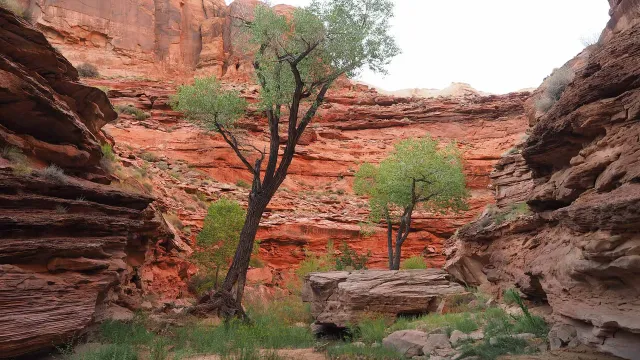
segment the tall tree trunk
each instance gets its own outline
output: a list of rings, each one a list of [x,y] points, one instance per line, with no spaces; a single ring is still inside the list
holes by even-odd
[[[394,265],[393,236],[393,228],[391,220],[387,215],[387,238],[388,254],[388,258],[389,270],[393,270]]]
[[[240,235],[239,242],[231,266],[228,271],[225,280],[222,285],[222,291],[230,292],[239,305],[241,303],[244,291],[244,287],[246,280],[246,274],[248,269],[256,235],[258,230],[260,221],[269,199],[258,196],[250,196],[250,199],[244,225]]]

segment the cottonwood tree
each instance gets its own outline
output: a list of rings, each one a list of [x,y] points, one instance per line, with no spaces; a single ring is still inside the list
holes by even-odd
[[[268,120],[269,146],[262,150],[238,139],[233,129],[245,104],[237,99],[237,95],[222,90],[213,79],[198,79],[194,85],[181,87],[177,97],[177,107],[205,127],[219,132],[252,176],[246,219],[232,264],[220,289],[200,299],[195,312],[217,311],[225,316],[237,315],[244,316],[241,303],[251,253],[261,217],[272,197],[285,179],[299,140],[317,112],[333,82],[341,76],[355,77],[363,68],[383,74],[389,62],[399,51],[394,39],[389,34],[389,20],[393,15],[393,2],[389,0],[315,0],[307,7],[295,9],[290,16],[280,15],[266,5],[257,6],[252,18],[235,19],[246,32],[255,55],[253,62],[257,82],[261,89],[259,107]],[[281,124],[286,135],[282,146],[280,131]]]
[[[438,141],[428,138],[403,140],[395,146],[395,151],[378,165],[363,164],[355,175],[354,189],[357,194],[370,196],[371,219],[376,222],[385,220],[387,228],[388,265],[390,270],[400,270],[401,249],[410,232],[413,212],[419,206],[428,211],[436,212],[457,211],[465,209],[468,195],[466,187],[461,154],[453,142],[439,149]],[[394,241],[394,227],[396,232]]]
[[[213,287],[217,290],[220,270],[224,270],[229,265],[237,247],[246,216],[246,212],[237,202],[226,199],[220,199],[209,206],[204,222],[203,227],[197,237],[197,244],[200,249],[194,252],[193,257],[198,266],[214,279]]]

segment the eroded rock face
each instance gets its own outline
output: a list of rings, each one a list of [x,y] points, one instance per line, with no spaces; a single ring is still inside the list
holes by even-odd
[[[434,312],[441,312],[449,299],[455,295],[465,294],[465,290],[462,286],[452,281],[449,275],[445,271],[434,269],[424,270],[392,271],[380,270],[358,271],[350,272],[344,271],[320,273],[312,273],[305,278],[302,297],[303,301],[311,303],[311,312],[318,324],[331,325],[344,328],[350,324],[354,324],[364,316],[371,314],[394,317],[401,315],[412,315]]]
[[[640,348],[640,284],[637,277],[640,272],[640,183],[640,46],[640,26],[629,20],[627,29],[621,29],[592,50],[583,67],[555,105],[536,121],[522,152],[520,178],[504,166],[495,173],[494,183],[530,187],[530,193],[525,197],[534,213],[511,222],[488,226],[481,220],[461,229],[451,241],[446,268],[459,279],[471,285],[480,285],[498,290],[515,285],[531,298],[546,299],[556,315],[575,326],[580,341],[616,355],[630,359],[636,358]],[[523,200],[523,191],[498,192],[498,201],[506,204]],[[516,160],[512,156],[502,160],[501,164]]]
[[[368,207],[366,199],[354,195],[352,190],[353,176],[363,162],[378,162],[388,155],[397,141],[429,134],[444,142],[456,140],[464,154],[465,170],[472,195],[469,212],[445,215],[416,212],[413,223],[414,231],[403,248],[404,256],[423,255],[431,267],[441,267],[444,263],[442,242],[454,233],[455,229],[473,219],[493,199],[489,184],[489,173],[500,156],[522,138],[527,127],[522,105],[528,93],[516,93],[499,96],[468,94],[463,97],[452,97],[423,99],[385,96],[365,86],[341,82],[329,94],[327,102],[307,132],[307,140],[299,146],[287,178],[265,213],[258,235],[261,244],[260,257],[274,272],[274,281],[280,281],[279,271],[285,273],[294,268],[305,258],[305,249],[315,253],[324,253],[330,240],[337,249],[344,241],[361,254],[372,250],[369,268],[385,268],[387,264],[386,236],[384,226],[375,227],[371,235],[362,236],[360,224],[368,220]],[[178,113],[171,110],[166,102],[175,91],[175,85],[160,81],[131,82],[108,80],[95,80],[90,83],[110,88],[109,97],[117,105],[131,104],[151,114],[148,120],[136,120],[124,114],[117,123],[104,128],[119,144],[116,150],[137,167],[150,166],[155,195],[170,209],[178,213],[184,224],[192,229],[191,242],[195,237],[206,213],[194,197],[197,193],[211,201],[223,196],[246,202],[247,190],[237,186],[238,180],[250,182],[249,174],[220,136],[206,133],[190,124]],[[266,121],[256,112],[240,122],[257,148],[267,145],[267,135],[262,130]],[[239,88],[250,103],[257,100],[257,87],[245,86]],[[154,155],[160,159],[145,164],[140,158],[145,153]]]
[[[128,302],[123,297],[141,294],[148,285],[143,276],[155,266],[146,260],[149,252],[162,253],[154,244],[165,236],[151,208],[152,197],[101,184],[111,181],[103,169],[101,144],[108,139],[100,128],[117,117],[103,91],[78,82],[77,72],[66,59],[49,44],[43,35],[21,19],[0,7],[0,147],[5,158],[0,157],[0,359],[44,351],[80,335],[96,316],[96,307],[110,301]],[[48,164],[56,164],[65,171],[43,171]],[[24,155],[13,159],[5,154],[7,149]]]
[[[99,128],[117,117],[106,95],[98,89],[79,83],[77,71],[63,56],[50,45],[42,34],[30,26],[22,19],[15,16],[4,9],[0,9],[0,87],[2,99],[0,106],[0,142],[21,149],[26,155],[40,160],[45,163],[53,163],[73,171],[80,169],[99,172],[99,162],[102,156],[100,145],[105,139]]]

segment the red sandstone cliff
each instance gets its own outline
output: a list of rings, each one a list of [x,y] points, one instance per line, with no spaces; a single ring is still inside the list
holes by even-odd
[[[80,334],[100,313],[96,308],[116,302],[127,306],[130,298],[146,293],[151,286],[146,282],[157,266],[154,262],[166,248],[154,246],[164,237],[161,225],[149,205],[154,199],[145,194],[107,185],[111,180],[102,161],[103,154],[100,146],[107,138],[101,129],[107,123],[116,119],[116,115],[104,92],[79,82],[77,72],[66,59],[49,44],[43,35],[21,19],[0,7],[0,159],[0,358],[9,358],[50,348]],[[173,265],[168,262],[163,265],[166,274]],[[51,168],[50,163],[58,166],[65,172]]]
[[[568,65],[576,68],[576,76],[557,103],[545,114],[533,117],[531,136],[522,146],[521,154],[512,154],[503,158],[493,175],[498,203],[506,210],[497,217],[489,213],[461,229],[449,243],[447,269],[465,283],[496,290],[516,286],[530,298],[548,301],[556,317],[575,326],[582,342],[624,358],[635,359],[640,350],[640,296],[638,278],[640,271],[640,213],[638,209],[640,198],[640,27],[636,1],[612,1],[612,19],[598,44],[593,46]],[[517,215],[509,204],[525,200],[533,213]]]

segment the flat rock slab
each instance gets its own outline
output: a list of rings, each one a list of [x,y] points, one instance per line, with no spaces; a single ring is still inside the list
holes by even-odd
[[[334,325],[338,327],[344,327],[357,322],[364,316],[368,314],[376,314],[393,317],[401,315],[409,315],[441,312],[448,299],[455,295],[462,295],[467,293],[461,285],[451,281],[450,275],[444,271],[437,269],[394,271],[380,270],[352,271],[354,272],[341,271],[309,274],[305,279],[302,296],[305,302],[311,303],[311,311],[317,323]]]

